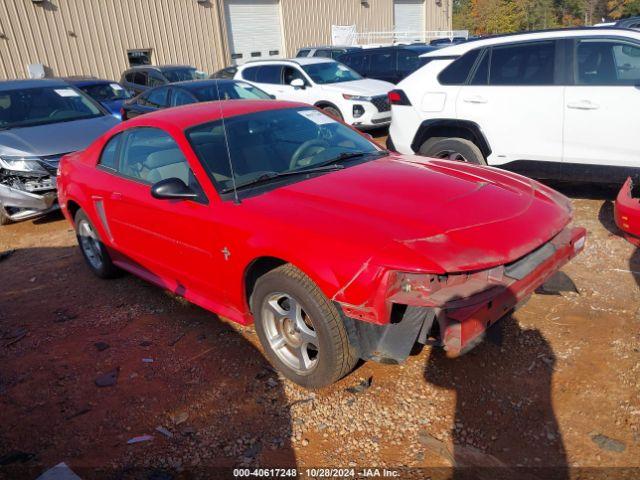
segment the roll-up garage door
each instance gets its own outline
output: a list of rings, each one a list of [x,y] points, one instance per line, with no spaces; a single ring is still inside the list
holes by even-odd
[[[425,20],[425,15],[424,0],[394,0],[394,16],[395,32],[421,32],[424,30]]]
[[[232,63],[240,64],[250,60],[256,60],[282,57],[282,35],[280,15],[280,6],[278,0],[225,0],[225,15]]]

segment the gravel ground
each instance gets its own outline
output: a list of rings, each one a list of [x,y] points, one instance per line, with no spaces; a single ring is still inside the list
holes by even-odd
[[[449,478],[451,465],[488,467],[473,477],[497,478],[493,467],[513,478],[576,478],[585,472],[577,467],[599,467],[588,471],[603,478],[625,474],[613,467],[640,467],[639,395],[640,347],[640,253],[619,236],[612,219],[611,189],[558,186],[574,200],[575,222],[590,231],[586,251],[567,265],[545,295],[534,295],[526,305],[494,326],[485,342],[460,359],[447,359],[439,349],[418,348],[402,367],[365,363],[335,386],[309,393],[277,375],[264,360],[254,329],[235,325],[131,276],[105,282],[93,277],[84,265],[70,227],[59,215],[0,228],[0,252],[13,252],[0,263],[0,406],[0,476],[36,475],[63,460],[82,476],[93,477],[97,468],[113,478],[148,478],[152,470],[138,471],[139,466],[188,474],[195,467],[253,465],[277,467],[429,467],[433,478]],[[570,291],[571,280],[579,293]]]

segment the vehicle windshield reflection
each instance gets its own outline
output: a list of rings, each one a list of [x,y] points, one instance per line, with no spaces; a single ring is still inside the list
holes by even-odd
[[[235,187],[258,183],[263,184],[269,180],[291,176],[299,171],[309,173],[316,167],[324,167],[339,163],[344,164],[348,160],[364,161],[378,157],[385,152],[358,133],[316,109],[304,107],[263,111],[226,118],[223,125],[222,120],[193,127],[186,132],[193,149],[220,192],[229,192]],[[330,172],[337,168],[323,168],[320,172]]]

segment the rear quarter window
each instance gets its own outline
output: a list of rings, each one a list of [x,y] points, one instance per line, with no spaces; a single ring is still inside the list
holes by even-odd
[[[438,77],[439,83],[443,85],[463,85],[467,80],[480,52],[480,49],[476,49],[468,52],[455,60],[442,71]]]
[[[259,67],[251,67],[244,69],[242,72],[242,78],[243,78],[250,81],[255,81],[258,71]]]
[[[106,144],[102,151],[101,155],[99,159],[99,165],[110,170],[116,171],[118,167],[118,159],[117,155],[121,137],[120,132],[111,138]]]

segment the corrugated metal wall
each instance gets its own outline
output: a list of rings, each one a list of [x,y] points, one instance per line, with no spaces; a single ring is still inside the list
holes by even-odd
[[[380,31],[393,31],[394,25],[393,0],[369,0],[364,6],[360,0],[280,0],[282,4],[283,27],[285,39],[285,48],[288,55],[294,55],[300,47],[331,44],[331,25],[356,25],[357,32]],[[439,5],[433,0],[425,0],[425,30],[447,30],[451,28],[451,0],[442,0]]]
[[[224,65],[226,56],[222,43],[224,34],[219,27],[219,6],[217,0],[200,3],[194,0],[47,0],[38,4],[28,0],[0,0],[0,78],[23,78],[27,76],[27,63],[44,63],[50,75],[59,76],[86,74],[109,78],[119,79],[121,72],[128,68],[127,49],[153,48],[152,59],[154,64],[173,63],[191,64],[210,73]]]
[[[31,63],[43,63],[49,76],[91,75],[118,80],[122,71],[128,68],[127,50],[153,48],[152,62],[156,64],[179,63],[190,64],[209,73],[227,65],[229,56],[226,27],[223,17],[223,0],[209,0],[202,2],[194,0],[47,0],[35,3],[31,0],[0,0],[0,78],[27,78],[27,65]],[[366,7],[358,0],[281,0],[281,6],[285,53],[293,56],[299,47],[317,44],[331,44],[331,24],[346,25],[356,24],[358,32],[393,30],[393,0],[369,0]],[[425,0],[426,29],[449,29],[451,24],[451,0],[443,0],[439,6],[435,0]]]
[[[369,0],[368,6],[362,6],[360,0],[337,0],[332,1],[320,0],[281,0],[282,5],[283,27],[285,34],[285,49],[288,55],[294,55],[300,47],[331,44],[331,25],[356,25],[357,32],[372,31],[388,31],[393,30],[393,0]]]

